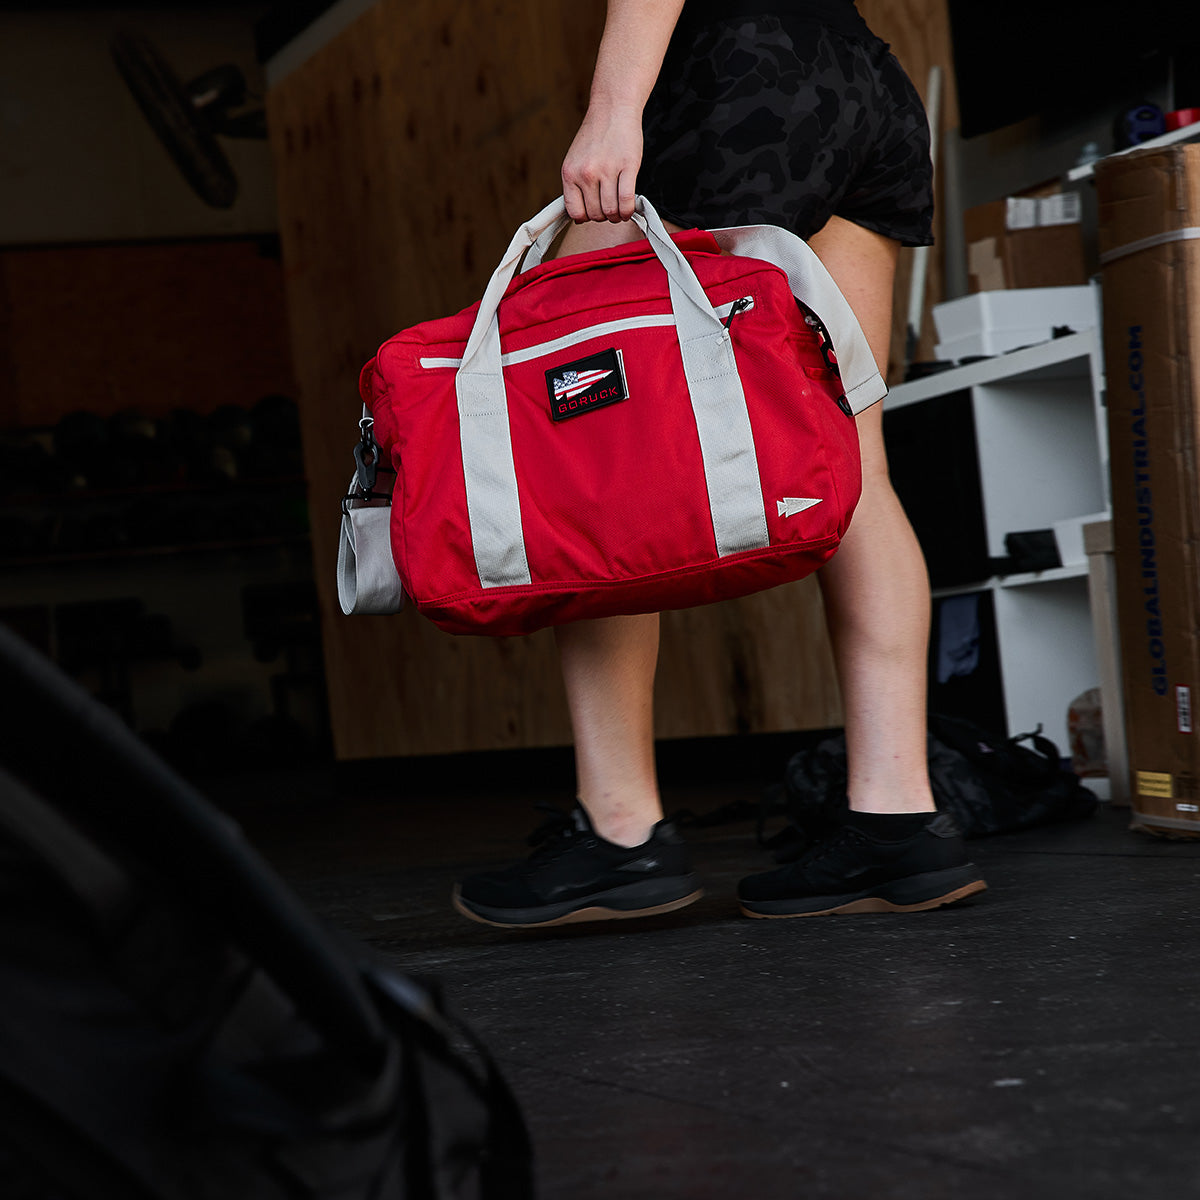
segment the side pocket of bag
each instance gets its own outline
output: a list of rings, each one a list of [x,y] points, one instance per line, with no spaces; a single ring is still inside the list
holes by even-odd
[[[798,371],[809,383],[808,402],[813,405],[811,424],[820,439],[819,459],[824,464],[831,494],[828,504],[840,515],[836,531],[840,538],[845,532],[861,491],[861,470],[855,421],[837,403],[842,392],[841,380],[837,370],[826,363],[821,355],[817,334],[807,331],[793,331],[787,338],[796,355]]]

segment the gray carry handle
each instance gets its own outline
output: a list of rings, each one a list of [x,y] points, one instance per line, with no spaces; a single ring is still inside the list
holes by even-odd
[[[483,587],[528,585],[532,580],[525,549],[500,345],[498,312],[504,293],[523,262],[535,263],[567,220],[564,200],[560,196],[517,231],[483,294],[455,381],[468,516],[476,568]],[[770,545],[751,425],[731,338],[682,251],[664,228],[652,205],[639,195],[633,217],[666,272],[684,374],[699,437],[717,551],[720,556]],[[793,293],[823,318],[837,353],[850,411],[859,412],[885,395],[887,391],[853,311],[814,252],[799,238],[773,227],[745,227],[713,232],[721,248],[731,253],[762,259],[785,270]]]
[[[835,349],[846,398],[852,412],[856,415],[886,396],[887,389],[861,327],[851,307],[819,258],[805,241],[781,227],[769,225],[717,228],[710,231],[723,251],[729,254],[759,259],[777,266],[787,274],[791,293],[813,310],[824,324]],[[535,240],[525,259],[524,269],[540,263],[563,222],[545,228]]]
[[[498,309],[504,293],[525,258],[527,267],[536,264],[556,234],[569,221],[562,196],[558,197],[517,231],[484,292],[458,373],[460,379],[496,380],[501,377]],[[720,338],[725,327],[683,254],[666,230],[651,203],[639,195],[632,219],[646,235],[653,251],[667,272],[671,286],[672,305],[680,331],[680,342],[704,336]],[[489,384],[482,404],[496,403],[498,397]],[[475,407],[474,397],[467,407]]]
[[[667,273],[671,303],[687,389],[694,414],[704,465],[717,550],[720,555],[768,546],[769,538],[751,425],[730,335],[681,250],[666,231],[649,201],[638,196],[633,219],[645,233],[652,250]],[[518,230],[485,291],[455,379],[467,507],[477,572],[484,587],[530,584],[531,577],[525,550],[500,345],[498,311],[501,300],[526,253],[544,233],[551,237],[565,221],[565,201],[560,197]]]

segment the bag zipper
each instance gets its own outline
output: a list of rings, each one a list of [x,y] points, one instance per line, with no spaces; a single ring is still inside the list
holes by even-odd
[[[753,297],[743,297],[733,302],[728,306],[728,314],[722,322],[727,330],[729,329],[732,324],[734,317],[748,310],[753,307]],[[726,307],[727,306],[722,306],[722,310]]]
[[[675,324],[673,313],[665,313],[618,319],[585,328],[575,333],[520,350],[501,354],[501,366],[509,366],[568,350],[584,341],[641,328],[668,327]],[[754,297],[748,296],[714,307],[727,329],[735,316],[754,308]],[[458,368],[462,361],[461,357],[423,357],[418,360],[420,367],[425,369]]]

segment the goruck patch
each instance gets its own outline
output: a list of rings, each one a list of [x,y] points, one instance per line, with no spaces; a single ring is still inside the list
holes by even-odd
[[[628,397],[623,367],[622,353],[619,349],[613,348],[547,370],[545,374],[552,418],[559,421],[616,403]]]

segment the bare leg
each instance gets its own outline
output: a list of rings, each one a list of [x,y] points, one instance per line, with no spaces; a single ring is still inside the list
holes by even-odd
[[[529,859],[507,870],[470,875],[456,886],[453,903],[459,912],[473,920],[504,927],[537,927],[577,921],[618,919],[675,911],[703,895],[681,837],[664,822],[654,760],[653,691],[660,636],[657,613],[576,622],[555,628],[574,735],[578,798],[600,843],[574,823],[537,847]],[[632,222],[569,226],[557,252],[566,256],[632,241],[643,236]]]
[[[659,642],[658,613],[583,621],[555,628],[574,735],[578,796],[597,834],[624,847],[642,844],[663,815],[654,762],[653,689]],[[591,223],[568,228],[558,254],[573,254],[635,240],[643,235],[631,221],[619,224]]]
[[[925,690],[929,613],[928,580],[921,551],[888,478],[879,404],[858,418],[864,474],[863,496],[841,547],[820,574],[833,650],[842,689],[848,757],[850,820],[815,843],[793,863],[740,880],[738,894],[742,913],[754,918],[802,918],[835,913],[920,912],[956,902],[985,890],[987,885],[968,858],[962,836],[949,816],[935,812],[927,768]],[[890,240],[835,218],[810,243],[851,303],[879,364],[885,364],[889,339],[892,288],[898,245]]]
[[[876,405],[857,418],[863,465],[863,493],[849,530],[836,555],[820,573],[828,626],[843,697],[849,771],[848,795],[851,809],[865,813],[933,811],[926,752],[926,670],[930,615],[930,593],[924,560],[914,533],[890,483],[883,440],[881,405]],[[886,370],[891,323],[893,285],[898,243],[836,217],[809,242],[853,307],[881,370]]]
[[[653,689],[659,642],[658,614],[585,620],[556,629],[574,736],[578,797],[598,835],[619,845],[634,846],[646,841],[662,814],[654,760]]]
[[[850,775],[848,789],[852,809],[869,812],[913,812],[934,810],[927,769],[925,691],[930,601],[923,555],[888,478],[880,405],[857,418],[863,462],[863,495],[845,541],[820,576],[844,704]],[[556,630],[575,735],[579,796],[599,834],[628,846],[643,841],[662,814],[653,761],[652,692],[658,641],[658,615],[576,623]],[[881,369],[887,368],[897,243],[835,217],[810,242],[854,308]],[[560,253],[576,253],[640,236],[632,225],[589,224],[568,229]]]

